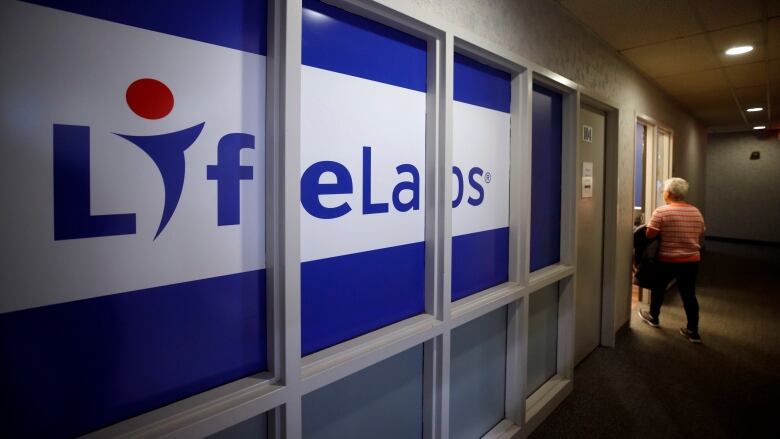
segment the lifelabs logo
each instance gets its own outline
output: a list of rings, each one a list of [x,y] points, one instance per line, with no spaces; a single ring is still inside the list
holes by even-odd
[[[90,126],[53,124],[54,240],[62,240],[136,234],[136,213],[92,215],[90,199]],[[203,130],[206,122],[172,132],[141,136],[128,133],[113,133],[143,151],[155,164],[162,179],[164,191],[164,203],[160,221],[153,239],[159,238],[174,214],[184,188],[186,156],[184,152],[195,143]],[[221,137],[217,146],[217,164],[207,166],[207,179],[217,181],[217,224],[221,226],[240,224],[240,180],[253,180],[253,167],[240,165],[240,150],[255,148],[255,136],[245,133],[230,133]],[[133,82],[128,86],[125,94],[127,105],[137,116],[149,120],[159,120],[170,114],[174,107],[174,95],[168,86],[156,79],[142,78]]]
[[[90,150],[101,145],[90,145],[90,126],[53,124],[53,169],[54,241],[136,234],[136,213],[92,215],[91,208]],[[361,215],[386,214],[393,210],[401,213],[419,210],[421,177],[418,168],[410,163],[400,163],[395,168],[394,188],[388,193],[375,193],[376,185],[372,178],[372,146],[355,147],[355,153],[360,153],[362,195],[360,200],[345,199],[354,193],[353,171],[338,161],[319,161],[306,168],[301,178],[301,205],[307,213],[318,219],[333,220],[348,214],[356,207]],[[175,214],[183,191],[186,174],[186,151],[197,142],[206,125],[206,121],[174,131],[147,135],[108,131],[127,142],[128,147],[138,148],[155,164],[161,178],[164,192],[162,212],[153,240],[159,238]],[[241,181],[254,180],[254,167],[240,164],[240,154],[243,149],[255,149],[255,135],[235,132],[223,135],[217,143],[217,164],[206,165],[206,179],[217,183],[217,227],[240,224]],[[125,92],[126,103],[135,115],[149,121],[164,119],[174,110],[175,96],[166,84],[153,78],[141,78],[130,83]],[[492,174],[477,166],[462,170],[456,166],[452,170],[454,180],[453,209],[463,205],[480,206],[486,197],[485,190],[492,180]],[[325,182],[327,173],[336,182]],[[329,196],[337,197],[326,203],[323,199]]]

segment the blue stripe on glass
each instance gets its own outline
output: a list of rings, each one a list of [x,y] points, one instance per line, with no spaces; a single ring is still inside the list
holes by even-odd
[[[532,103],[532,177],[530,269],[532,271],[560,262],[561,195],[562,149],[562,96],[556,92],[534,84]]]
[[[209,0],[196,2],[185,0],[138,0],[128,1],[108,0],[104,1],[84,0],[25,0],[31,3],[136,27],[262,55],[267,54],[267,0]]]
[[[456,236],[452,237],[452,274],[451,278],[452,300],[455,301],[493,286],[506,282],[508,278],[509,227],[505,227],[491,230]]]
[[[302,63],[306,65],[418,91],[425,92],[427,81],[426,41],[413,36],[316,0],[303,0],[302,42]]]
[[[424,242],[410,244],[306,262],[301,264],[301,296],[302,354],[306,355],[424,312],[425,262],[425,247]]]
[[[0,437],[71,437],[81,435],[206,390],[267,369],[265,269],[12,312],[0,315],[0,407],[4,418],[0,425]]]
[[[511,75],[507,73],[484,64],[456,52],[454,58],[454,100],[503,112],[510,113],[511,91]]]

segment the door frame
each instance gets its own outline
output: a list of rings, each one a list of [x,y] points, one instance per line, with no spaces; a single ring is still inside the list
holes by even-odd
[[[653,118],[643,114],[637,114],[636,119],[636,123],[641,123],[647,127],[647,135],[644,154],[646,158],[645,163],[644,175],[645,185],[645,204],[643,207],[647,221],[655,208],[657,208],[656,203],[657,194],[655,188],[655,180],[657,172],[656,160],[656,156],[660,135],[666,133],[669,137],[669,144],[665,163],[666,173],[669,177],[673,176],[674,136],[674,130],[667,125]]]
[[[673,177],[674,135],[674,131],[666,124],[662,123],[655,119],[644,114],[637,114],[635,118],[634,129],[636,130],[637,123],[646,126],[646,134],[643,154],[644,154],[643,168],[644,176],[644,201],[642,206],[644,218],[644,224],[648,222],[654,210],[658,207],[656,201],[657,194],[655,182],[657,174],[657,165],[656,154],[659,142],[660,134],[666,134],[669,138],[669,142],[664,164],[668,178]],[[649,293],[645,295],[645,289],[640,289],[640,302],[649,306]],[[628,288],[629,303],[631,303],[631,289]],[[635,179],[631,179],[635,185]],[[636,132],[633,138],[636,139]]]
[[[614,347],[618,328],[616,324],[617,291],[621,290],[618,276],[618,230],[619,220],[622,216],[618,207],[618,148],[620,112],[617,104],[594,93],[583,90],[580,94],[579,104],[577,108],[578,128],[580,119],[579,111],[583,104],[603,112],[605,116],[604,185],[603,219],[601,316],[601,323],[600,346]],[[577,147],[576,163],[580,163],[580,151]],[[630,295],[628,304],[630,308]]]

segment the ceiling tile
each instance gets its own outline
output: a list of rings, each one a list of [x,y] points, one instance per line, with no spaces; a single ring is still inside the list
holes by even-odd
[[[717,126],[744,126],[744,121],[736,107],[732,105],[730,106],[708,107],[692,111],[697,118],[706,125],[710,127]]]
[[[574,14],[578,19],[617,49],[621,50],[647,44],[654,43],[696,34],[704,31],[695,19],[694,10],[688,2],[676,0],[638,0],[626,1],[604,0],[560,0],[560,4]]]
[[[780,16],[780,0],[767,0],[767,6],[768,16],[771,17]]]
[[[763,62],[756,62],[758,63],[745,64],[725,67],[725,71],[732,87],[739,88],[764,85],[767,83],[767,63]]]
[[[767,54],[768,59],[776,59],[780,58],[780,17],[779,17],[768,20],[768,31]]]
[[[773,85],[773,88],[780,88],[780,72],[780,59],[776,59],[769,62],[769,83]]]
[[[761,61],[765,59],[764,56],[765,49],[763,45],[763,31],[761,23],[754,23],[750,24],[711,32],[708,32],[713,44],[713,48],[724,65],[733,65]],[[756,48],[752,51],[741,55],[731,56],[725,54],[725,51],[730,47],[750,45]]]
[[[764,124],[764,125],[768,123],[767,116],[767,111],[761,111],[763,112],[745,113],[749,124],[754,126],[757,125]]]
[[[769,104],[766,92],[766,88],[760,93],[754,93],[755,100],[746,102],[740,101],[744,106],[745,109],[751,107],[762,107],[764,111],[756,112],[745,112],[746,117],[751,125],[767,124]]]
[[[725,89],[723,90],[714,92],[690,94],[675,96],[676,99],[685,106],[693,111],[697,108],[715,107],[724,106],[733,106],[736,110],[736,104],[730,91]]]
[[[761,0],[742,0],[738,1],[728,0],[691,0],[697,10],[707,30],[715,30],[761,20],[763,15]]]
[[[767,86],[760,86],[758,87],[737,88],[734,91],[741,105],[745,107],[759,106],[766,107],[767,101]]]
[[[704,71],[664,77],[656,79],[660,86],[670,94],[675,95],[693,94],[721,90],[727,90],[729,85],[721,69],[713,69]]]
[[[660,77],[705,70],[709,70],[718,67],[717,59],[712,52],[705,36],[703,34],[694,36],[641,47],[628,50],[621,52],[641,70],[651,77]]]

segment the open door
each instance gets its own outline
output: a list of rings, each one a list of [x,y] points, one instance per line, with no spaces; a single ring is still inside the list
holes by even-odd
[[[648,129],[648,134],[646,144],[646,156],[651,160],[645,160],[645,170],[646,180],[644,213],[645,211],[645,223],[649,220],[652,213],[656,208],[664,204],[663,195],[663,183],[672,176],[672,131],[655,126],[647,125]]]
[[[646,224],[656,208],[664,204],[663,195],[663,183],[672,176],[673,135],[671,130],[661,127],[643,118],[637,120],[636,128],[634,196],[634,225]],[[632,284],[632,311],[639,302],[649,304],[649,291]]]

